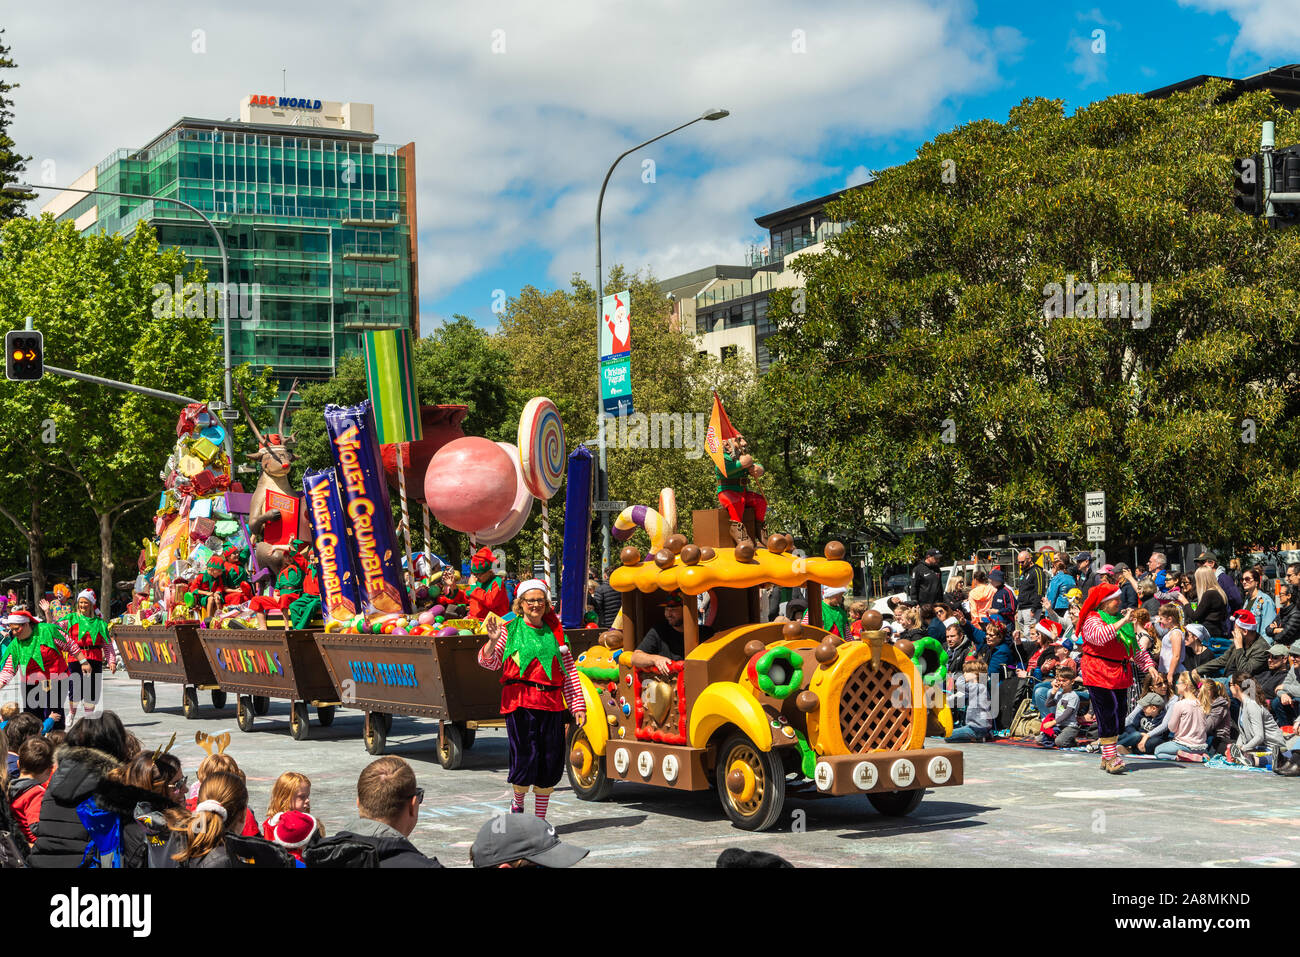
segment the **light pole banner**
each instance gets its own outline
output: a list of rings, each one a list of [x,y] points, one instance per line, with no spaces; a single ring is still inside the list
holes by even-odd
[[[607,415],[628,415],[633,413],[630,357],[601,362],[601,391],[602,405]]]
[[[600,360],[604,361],[612,358],[630,355],[630,290],[624,290],[602,298],[602,322],[600,330]]]

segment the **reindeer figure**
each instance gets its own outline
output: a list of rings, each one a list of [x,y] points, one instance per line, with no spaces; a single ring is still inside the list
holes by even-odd
[[[261,475],[253,491],[248,522],[249,533],[255,548],[254,554],[260,567],[270,570],[272,581],[279,575],[289,553],[288,543],[275,545],[261,541],[266,523],[285,517],[279,508],[267,508],[268,492],[284,496],[297,502],[297,528],[292,537],[308,540],[310,536],[309,520],[300,495],[289,483],[290,464],[297,458],[290,449],[297,442],[294,434],[284,435],[285,420],[292,395],[296,393],[297,378],[295,379],[279,414],[277,431],[264,436],[257,427],[248,409],[242,386],[239,387],[240,405],[246,420],[258,443],[258,452],[247,454],[248,459],[258,462],[261,468]]]

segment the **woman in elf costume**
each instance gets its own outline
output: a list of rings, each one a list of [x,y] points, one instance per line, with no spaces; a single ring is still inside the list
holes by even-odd
[[[118,667],[117,657],[104,620],[99,616],[95,594],[88,588],[77,595],[77,610],[63,619],[62,629],[70,641],[82,650],[90,666],[90,673],[85,678],[72,677],[69,683],[68,721],[70,724],[75,716],[77,702],[82,702],[87,714],[97,708],[102,695],[102,672],[106,663],[114,674]]]
[[[60,717],[51,728],[63,730],[62,702],[66,687],[67,672],[66,657],[75,657],[80,664],[83,675],[90,674],[91,667],[80,647],[75,642],[66,639],[57,625],[38,621],[29,611],[10,611],[4,621],[10,631],[11,639],[0,669],[0,689],[16,675],[21,676],[24,686],[23,708],[43,720],[58,712]]]
[[[1133,682],[1132,657],[1133,630],[1130,624],[1131,609],[1119,615],[1120,588],[1112,584],[1098,584],[1090,590],[1080,613],[1079,630],[1083,640],[1081,677],[1091,696],[1091,705],[1097,718],[1102,757],[1101,769],[1109,773],[1119,774],[1125,771],[1124,762],[1116,755],[1116,741],[1124,723],[1127,690]]]
[[[509,613],[510,605],[503,578],[495,573],[493,569],[495,558],[490,548],[483,546],[472,556],[470,567],[474,579],[468,591],[468,617],[481,620],[485,620],[489,612],[503,617]]]
[[[266,612],[278,609],[282,612],[285,630],[291,626],[289,608],[303,593],[308,567],[308,562],[305,553],[309,543],[304,540],[296,538],[291,541],[285,561],[277,578],[273,596],[253,596],[250,601],[250,609],[255,613],[259,628],[265,630],[267,626]]]
[[[491,670],[502,670],[502,714],[506,717],[510,752],[509,781],[513,787],[511,813],[523,813],[526,790],[533,787],[535,815],[545,818],[550,797],[563,772],[565,754],[564,721],[567,700],[578,725],[585,723],[585,706],[574,661],[564,638],[562,627],[550,604],[547,584],[534,578],[520,584],[515,605],[516,616],[506,626],[494,617],[488,625],[488,640],[479,652],[479,664]]]

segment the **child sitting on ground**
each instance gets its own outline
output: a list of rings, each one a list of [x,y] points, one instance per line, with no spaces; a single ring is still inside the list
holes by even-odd
[[[985,666],[977,657],[965,661],[962,666],[962,682],[957,685],[956,695],[965,700],[965,709],[964,723],[954,729],[953,733],[944,740],[948,743],[984,742],[989,739],[992,729],[992,715]]]
[[[1154,754],[1156,747],[1164,741],[1168,723],[1166,716],[1166,701],[1159,693],[1152,691],[1140,697],[1135,707],[1126,718],[1126,730],[1118,737],[1117,745],[1130,749],[1124,753]]]
[[[19,777],[9,784],[8,796],[13,813],[29,845],[36,842],[36,829],[47,784],[54,770],[53,752],[48,742],[40,737],[30,737],[19,747],[18,762]]]
[[[292,811],[310,816],[311,807],[311,783],[308,777],[298,772],[290,771],[281,774],[274,783],[266,817],[263,824],[263,835],[267,840],[276,841],[276,832],[278,820],[282,814]],[[317,829],[323,838],[325,831],[316,824]]]
[[[1071,666],[1062,664],[1057,666],[1053,679],[1053,686],[1046,699],[1045,708],[1050,714],[1044,720],[1038,744],[1045,747],[1069,748],[1076,744],[1079,731],[1078,713],[1080,701],[1079,695],[1074,689],[1075,672]]]

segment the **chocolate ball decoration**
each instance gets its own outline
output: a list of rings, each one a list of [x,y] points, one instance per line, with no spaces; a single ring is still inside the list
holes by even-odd
[[[767,547],[770,552],[774,554],[779,554],[786,550],[786,543],[785,536],[779,533],[775,533],[767,537]]]
[[[700,560],[704,562],[708,562],[712,560],[716,557],[716,552],[712,547],[706,546],[701,546],[700,551],[701,555]]]
[[[737,795],[743,793],[746,783],[744,774],[738,769],[729,772],[726,779],[728,790]]]
[[[632,566],[638,566],[642,561],[642,556],[640,551],[636,546],[628,545],[623,548],[620,552],[620,558],[623,565]]]
[[[743,651],[746,657],[751,658],[755,655],[765,651],[766,645],[761,639],[753,639],[745,644]]]
[[[743,563],[752,563],[755,551],[754,545],[749,540],[736,545],[734,553],[737,561]]]
[[[908,658],[912,658],[914,653],[914,643],[908,639],[900,639],[895,642],[895,646],[901,654]]]
[[[689,566],[697,564],[701,558],[701,550],[699,546],[692,544],[686,544],[680,551],[680,556],[683,562]]]
[[[835,645],[828,640],[823,640],[818,646],[814,652],[814,656],[817,661],[824,666],[828,666],[837,658],[837,649]]]
[[[675,557],[671,551],[665,548],[656,553],[654,559],[656,565],[662,569],[666,569],[674,563]]]
[[[688,539],[684,535],[677,533],[670,536],[665,543],[666,547],[675,554],[679,554],[688,543]]]
[[[883,625],[883,619],[881,613],[874,609],[870,609],[863,614],[861,619],[862,629],[866,631],[876,631],[881,629]]]
[[[797,695],[795,701],[796,707],[802,712],[807,713],[816,710],[819,705],[819,699],[816,693],[809,690],[804,690]]]
[[[803,633],[803,626],[801,622],[797,621],[791,621],[784,624],[782,628],[782,633],[784,638],[793,640],[802,637]]]
[[[846,550],[844,544],[838,541],[831,541],[825,546],[824,553],[825,557],[829,560],[837,561],[843,559]]]

